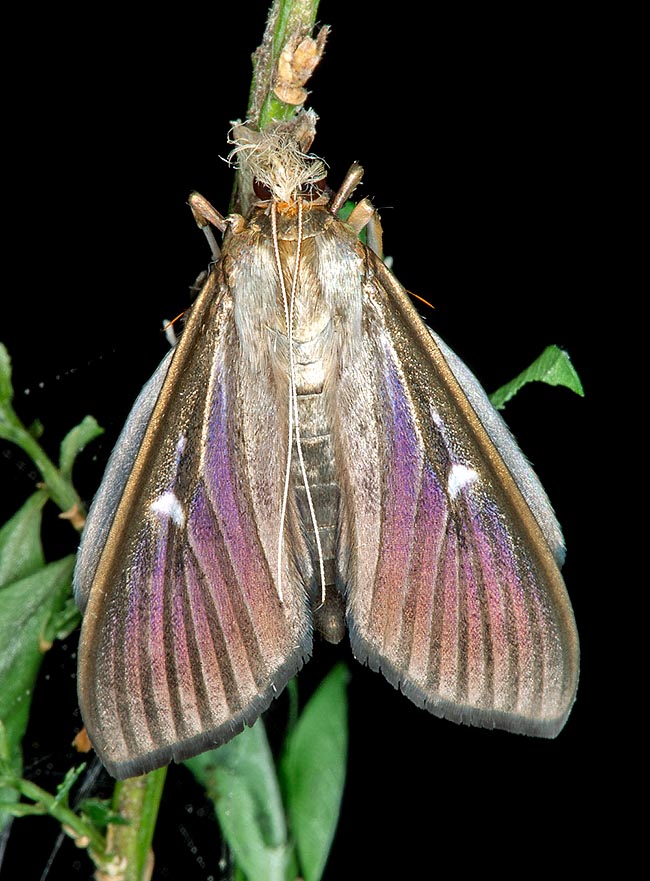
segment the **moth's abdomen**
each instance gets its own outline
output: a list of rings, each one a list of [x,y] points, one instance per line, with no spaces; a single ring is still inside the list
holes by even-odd
[[[331,437],[325,416],[322,393],[298,394],[300,444],[312,502],[317,523],[324,564],[326,584],[334,585],[334,564],[340,493],[336,477],[336,468]],[[309,507],[296,440],[294,438],[294,449],[292,459],[292,479],[297,504],[316,573],[319,569],[318,556],[311,513]]]
[[[343,601],[336,589],[335,563],[340,497],[334,451],[322,388],[317,389],[299,369],[297,385],[298,425],[300,449],[295,435],[291,471],[295,498],[311,560],[313,573],[309,587],[315,626],[329,642],[340,642],[345,632]],[[327,594],[323,602],[323,587],[320,576],[319,551],[315,536],[314,517],[317,524]],[[313,509],[312,517],[300,457],[301,452]]]

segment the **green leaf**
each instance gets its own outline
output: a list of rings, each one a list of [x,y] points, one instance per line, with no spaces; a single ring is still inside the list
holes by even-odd
[[[1,616],[3,588],[22,578],[35,573],[45,565],[40,535],[42,509],[48,495],[44,492],[38,491],[31,496],[11,519],[0,528],[0,615]],[[20,754],[15,745],[14,738],[10,744],[8,732],[2,724],[5,756],[3,756],[13,770],[21,770]],[[0,786],[0,803],[18,802],[19,795],[16,790]],[[9,818],[6,809],[0,808],[0,830],[4,827]],[[0,725],[4,717],[1,706],[4,689],[2,677],[0,677]],[[4,644],[0,634],[0,654]],[[0,629],[4,622],[0,619]]]
[[[22,435],[24,429],[12,406],[14,392],[11,379],[11,359],[5,346],[0,342],[0,438],[14,442],[18,442]]]
[[[28,427],[28,431],[31,437],[38,441],[44,434],[45,429],[43,424],[39,418],[35,418]]]
[[[60,608],[69,592],[75,556],[71,555],[56,562],[48,564],[35,573],[4,587],[0,592],[0,718],[4,720],[10,745],[16,741],[14,730],[19,719],[27,716],[29,699],[42,658],[41,637],[52,614]]]
[[[69,806],[69,796],[71,791],[86,767],[86,763],[82,763],[76,767],[72,767],[67,771],[63,781],[57,787],[56,794],[53,803],[53,808],[58,805]]]
[[[106,799],[89,798],[82,801],[79,807],[79,812],[91,822],[94,827],[101,830],[105,830],[108,825],[128,825],[130,821],[114,811],[110,800]]]
[[[11,380],[11,360],[8,352],[4,344],[0,343],[0,411],[5,405],[10,404],[13,399],[13,390]],[[0,414],[0,420],[3,418]]]
[[[295,839],[301,871],[305,881],[319,881],[325,867],[337,825],[346,774],[347,746],[347,705],[346,688],[350,672],[340,663],[325,678],[306,706],[287,739],[281,767],[291,832]]]
[[[40,535],[42,509],[48,497],[44,491],[36,491],[23,505],[15,515],[0,528],[0,587],[32,574],[45,565]]]
[[[69,592],[75,556],[71,555],[41,568],[29,575],[4,586],[0,591],[0,716],[5,728],[10,768],[19,776],[22,766],[21,743],[26,728],[33,689],[43,657],[41,637],[52,614],[60,608]],[[12,800],[13,793],[1,791],[0,801]],[[0,815],[0,828],[7,818]]]
[[[103,430],[92,416],[86,416],[79,425],[70,430],[61,443],[59,467],[62,477],[71,480],[72,468],[76,457],[85,447],[91,441],[102,434]]]
[[[556,346],[551,344],[542,353],[530,366],[511,381],[500,388],[490,396],[491,403],[498,409],[502,409],[508,401],[526,384],[533,381],[541,381],[551,385],[564,385],[579,395],[584,397],[584,391],[579,377],[570,360],[568,353]]]
[[[246,728],[235,738],[223,746],[185,762],[200,784],[204,786],[213,802],[222,831],[244,876],[250,881],[285,881],[286,867],[291,855],[287,842],[286,824],[276,772],[263,723],[260,719],[252,728]]]

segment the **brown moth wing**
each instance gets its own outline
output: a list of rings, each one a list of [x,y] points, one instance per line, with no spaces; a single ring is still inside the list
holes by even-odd
[[[547,499],[523,456],[513,444],[502,441],[507,431],[494,429],[499,418],[475,387],[466,394],[461,384],[471,375],[467,368],[452,370],[442,348],[420,319],[401,286],[376,256],[368,251],[361,336],[355,358],[341,364],[334,435],[342,476],[342,507],[339,560],[340,577],[347,590],[347,617],[353,651],[417,703],[439,716],[466,723],[553,738],[562,729],[574,700],[578,676],[578,639],[571,607],[556,559],[561,559],[560,534]]]
[[[311,653],[311,631],[304,586],[297,569],[300,543],[291,538],[291,517],[284,533],[294,549],[283,554],[281,603],[277,582],[277,537],[286,451],[286,389],[277,389],[271,370],[261,370],[243,354],[234,316],[241,283],[238,277],[227,278],[221,265],[209,276],[174,352],[163,363],[139,398],[107,469],[103,487],[91,509],[74,579],[78,598],[85,608],[80,647],[78,690],[81,710],[93,744],[107,769],[117,778],[132,776],[190,756],[228,740],[247,723],[251,724]]]

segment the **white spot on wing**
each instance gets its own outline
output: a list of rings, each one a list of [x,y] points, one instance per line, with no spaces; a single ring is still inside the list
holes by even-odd
[[[162,518],[170,518],[175,525],[181,528],[185,525],[185,514],[179,500],[172,491],[168,491],[163,494],[151,504],[151,510]]]
[[[443,422],[441,417],[438,411],[430,404],[429,407],[431,416],[434,423],[438,429],[443,429]]]
[[[455,499],[460,491],[465,487],[470,485],[478,479],[478,473],[473,469],[462,464],[454,463],[450,470],[448,480],[448,491],[451,499]]]

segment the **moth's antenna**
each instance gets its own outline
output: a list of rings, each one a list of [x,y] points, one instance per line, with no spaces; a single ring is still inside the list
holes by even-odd
[[[289,359],[289,411],[288,448],[278,544],[278,593],[281,603],[283,599],[281,584],[282,541],[288,500],[294,426],[295,422],[296,446],[316,543],[321,584],[321,603],[325,602],[326,589],[323,556],[318,525],[307,475],[302,449],[300,433],[293,347],[293,322],[294,308],[301,253],[303,224],[302,219],[302,202],[298,199],[298,236],[296,246],[296,256],[290,297],[288,301],[277,240],[277,219],[275,201],[271,210],[274,254],[278,269],[283,296],[283,301],[287,331]]]
[[[277,563],[277,589],[279,600],[283,604],[282,577],[282,555],[284,528],[289,491],[290,471],[292,452],[293,426],[293,374],[290,370],[289,384],[288,431],[287,460],[285,470],[285,479],[278,536]],[[290,365],[292,361],[291,332],[292,325],[278,244],[276,203],[271,202],[271,213],[272,239],[275,259],[282,291],[285,316],[285,323],[288,329]]]

